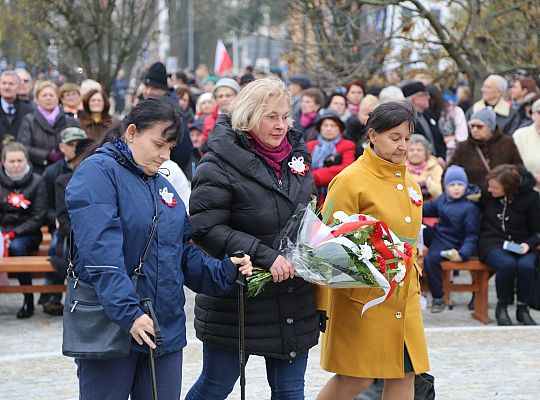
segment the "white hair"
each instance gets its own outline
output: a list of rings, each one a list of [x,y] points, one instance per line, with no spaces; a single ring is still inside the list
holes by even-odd
[[[81,97],[82,97],[92,90],[97,90],[101,92],[102,88],[101,84],[94,80],[90,79],[86,79],[81,82],[80,89],[80,93]]]
[[[495,84],[498,88],[502,96],[508,89],[508,84],[507,80],[503,77],[499,75],[492,74],[487,77],[486,80],[491,79]]]
[[[30,77],[30,81],[32,81],[32,77],[29,71],[24,68],[18,68],[13,71],[18,75],[19,73],[23,73]]]
[[[386,102],[395,101],[401,101],[405,99],[405,98],[402,91],[399,87],[395,86],[389,86],[384,88],[383,88],[379,94],[379,101],[381,104]]]
[[[14,70],[4,70],[0,75],[0,79],[4,77],[5,76],[10,76],[15,77],[17,85],[20,85],[21,81],[19,77]]]

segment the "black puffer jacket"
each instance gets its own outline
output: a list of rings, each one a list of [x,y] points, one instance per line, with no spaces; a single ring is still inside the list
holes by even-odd
[[[533,190],[536,183],[532,173],[520,168],[521,180],[517,195],[511,200],[507,201],[505,197],[501,198],[494,198],[487,190],[485,184],[482,190],[480,204],[483,214],[479,242],[479,256],[481,260],[485,259],[489,251],[495,248],[502,248],[505,240],[529,244],[531,253],[540,242],[540,200],[538,192]]]
[[[270,167],[251,147],[245,132],[233,131],[228,117],[221,114],[207,142],[209,151],[203,158],[194,177],[190,202],[190,220],[193,230],[193,240],[214,257],[220,257],[238,250],[243,250],[250,255],[254,265],[268,270],[279,254],[272,247],[274,240],[291,217],[299,204],[308,204],[314,189],[313,180],[309,172],[302,176],[292,173],[287,164],[292,158],[302,156],[307,164],[311,163],[310,155],[300,132],[292,130],[287,135],[294,150],[283,163],[281,181],[278,181]],[[316,345],[319,333],[319,320],[316,308],[314,288],[299,277],[276,284],[269,283],[260,295],[246,300],[245,313],[245,327],[246,349],[247,353],[292,360],[300,353]],[[197,337],[203,342],[231,349],[238,349],[237,291],[235,290],[224,297],[196,296],[195,325]]]
[[[13,181],[6,175],[3,167],[0,167],[0,230],[5,232],[14,231],[18,236],[22,235],[41,236],[41,227],[45,222],[47,210],[47,196],[44,182],[42,177],[34,173],[31,167],[29,172],[20,181]],[[14,206],[8,202],[8,198],[11,193],[19,194],[23,194],[25,199],[31,202],[28,208]]]

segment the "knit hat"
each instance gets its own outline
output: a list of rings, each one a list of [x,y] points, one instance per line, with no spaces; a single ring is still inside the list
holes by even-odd
[[[200,132],[204,131],[203,130],[203,122],[204,122],[203,118],[199,118],[188,124],[188,128],[191,132],[191,130],[196,130]]]
[[[444,178],[444,186],[447,187],[455,183],[460,184],[466,187],[468,186],[468,179],[465,171],[462,167],[455,165],[451,165],[446,171]]]
[[[307,76],[302,74],[298,74],[298,75],[291,76],[289,79],[289,83],[293,83],[297,84],[304,90],[310,88],[311,88],[312,84],[310,78]]]
[[[159,89],[168,90],[167,75],[166,68],[164,64],[160,62],[156,62],[150,66],[143,80],[143,83],[148,86],[154,87]]]
[[[76,140],[80,140],[88,138],[84,130],[78,127],[68,127],[61,131],[60,135],[62,144],[63,143],[67,143]]]
[[[327,109],[320,115],[318,120],[317,123],[317,130],[320,131],[323,121],[327,119],[330,119],[337,123],[340,129],[341,134],[345,131],[345,123],[342,121],[338,112],[332,109]]]
[[[234,79],[230,78],[220,78],[215,85],[212,90],[214,97],[217,90],[218,89],[222,87],[226,87],[230,88],[236,92],[238,94],[241,89],[240,86]]]
[[[423,92],[427,92],[427,90],[424,84],[423,83],[418,81],[414,81],[407,84],[402,87],[402,91],[405,98],[409,97],[415,94]]]
[[[479,121],[486,125],[490,130],[492,132],[494,132],[496,128],[496,113],[490,108],[486,107],[476,112],[470,117],[469,122],[473,122],[475,120]]]

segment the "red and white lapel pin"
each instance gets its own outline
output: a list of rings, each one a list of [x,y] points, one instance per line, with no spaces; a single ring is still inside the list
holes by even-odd
[[[288,166],[291,168],[291,172],[295,174],[297,174],[301,176],[304,176],[307,171],[309,170],[309,166],[304,162],[304,158],[305,157],[302,156],[298,157],[292,157],[292,161],[288,162]]]
[[[18,193],[11,192],[8,196],[7,199],[8,203],[15,207],[19,208],[28,209],[28,208],[31,203],[32,202],[27,199],[26,199],[23,193],[18,194]]]
[[[175,193],[169,192],[167,187],[163,187],[165,188],[159,190],[159,195],[160,195],[163,202],[164,203],[170,207],[173,207],[177,205],[177,200],[173,198]]]
[[[408,193],[412,203],[416,205],[417,206],[421,206],[423,202],[422,200],[422,196],[412,187],[409,187],[408,189]]]

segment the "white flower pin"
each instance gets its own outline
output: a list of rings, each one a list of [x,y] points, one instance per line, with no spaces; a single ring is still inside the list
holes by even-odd
[[[409,187],[408,189],[408,193],[412,203],[418,206],[421,206],[422,204],[422,197],[413,187]]]
[[[304,163],[304,158],[305,157],[301,156],[299,157],[292,157],[292,161],[288,162],[288,166],[290,167],[292,172],[301,176],[304,176],[306,171],[310,170],[308,165]]]
[[[163,187],[165,188],[159,190],[159,193],[162,199],[162,201],[170,207],[174,207],[177,203],[176,199],[173,198],[175,193],[169,192],[167,187]]]

